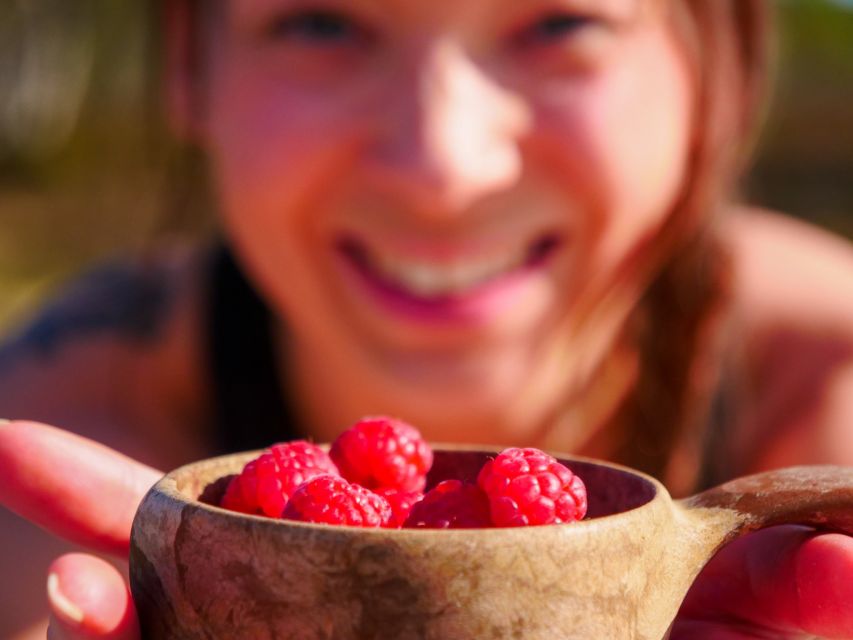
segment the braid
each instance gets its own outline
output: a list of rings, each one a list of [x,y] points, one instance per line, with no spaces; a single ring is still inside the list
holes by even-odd
[[[615,459],[662,479],[675,495],[693,490],[702,470],[711,407],[720,381],[723,341],[733,288],[732,264],[714,225],[719,223],[712,214],[727,208],[738,177],[746,166],[762,111],[771,56],[771,6],[763,0],[686,0],[674,4],[688,51],[692,52],[703,81],[697,120],[703,123],[691,163],[688,185],[666,231],[673,253],[661,266],[629,324],[633,343],[639,349],[640,375],[635,388],[618,411],[612,425],[617,440]]]
[[[732,286],[731,260],[718,239],[708,231],[681,249],[662,270],[647,292],[632,320],[635,344],[639,344],[640,374],[636,387],[616,415],[613,427],[616,431],[619,444],[614,455],[616,461],[641,470],[663,480],[675,495],[690,491],[696,482],[700,467],[712,398],[719,379],[722,342]]]

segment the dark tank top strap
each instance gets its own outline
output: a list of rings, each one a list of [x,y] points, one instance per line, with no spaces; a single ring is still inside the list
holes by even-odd
[[[299,438],[291,407],[283,396],[280,372],[276,361],[270,310],[246,279],[227,247],[222,246],[215,250],[211,272],[209,306],[209,344],[216,447],[222,453],[264,448],[275,442]]]
[[[721,366],[721,375],[711,401],[704,438],[702,462],[699,471],[696,490],[703,491],[728,481],[743,472],[735,460],[734,440],[742,399],[740,390],[743,386],[737,341],[735,335],[730,335]]]

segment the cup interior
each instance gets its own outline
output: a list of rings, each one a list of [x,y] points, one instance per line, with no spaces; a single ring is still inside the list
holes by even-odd
[[[581,478],[587,487],[589,509],[587,518],[599,518],[629,511],[640,507],[652,501],[657,494],[658,488],[654,482],[642,475],[623,468],[595,462],[570,458],[557,458]],[[218,505],[231,477],[243,467],[253,456],[249,454],[236,454],[189,465],[176,472],[177,489],[186,499],[214,506]],[[427,490],[444,480],[451,479],[474,482],[482,466],[496,455],[494,451],[436,448],[433,465],[427,479]]]
[[[595,518],[613,515],[638,508],[651,501],[657,494],[656,485],[643,476],[624,469],[594,462],[567,458],[557,458],[561,463],[565,465],[583,480],[587,488],[588,502],[588,518]],[[495,452],[451,450],[440,450],[435,451],[435,460],[428,478],[428,488],[443,480],[455,478],[465,481],[475,482],[479,471],[487,460],[494,457]]]

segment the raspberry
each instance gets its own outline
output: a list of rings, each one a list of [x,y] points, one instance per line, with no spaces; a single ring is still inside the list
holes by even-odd
[[[413,506],[417,503],[424,497],[422,493],[414,491],[410,492],[387,488],[385,489],[378,489],[375,493],[382,496],[389,502],[392,510],[392,516],[389,524],[389,528],[402,528],[411,511]]]
[[[303,484],[294,492],[284,511],[283,518],[306,522],[367,527],[387,527],[392,517],[391,506],[385,498],[337,476],[323,475],[314,478]]]
[[[408,518],[404,524],[404,528],[464,529],[465,528],[487,528],[491,526],[488,498],[477,485],[456,480],[447,480],[440,483],[426,494],[423,499],[414,505]]]
[[[478,475],[478,485],[488,495],[492,520],[495,526],[503,527],[565,523],[581,519],[585,516],[587,508],[586,488],[581,480],[553,457],[537,449],[529,448],[509,448],[485,464]]]
[[[256,474],[256,461],[252,460],[245,465],[241,473],[232,477],[220,502],[222,508],[243,513],[254,514],[263,514],[257,501]]]
[[[423,491],[426,481],[426,474],[432,464],[433,456],[431,449],[415,428],[401,421],[384,417],[374,417],[361,420],[339,436],[331,447],[330,456],[340,470],[342,476],[350,481],[372,490],[388,488],[404,491]]]
[[[222,508],[252,514],[260,514],[272,517],[280,517],[285,506],[292,493],[304,482],[321,474],[329,474],[338,475],[338,470],[326,452],[315,445],[305,441],[295,441],[273,445],[254,460],[248,463],[240,474],[231,480],[221,501]]]

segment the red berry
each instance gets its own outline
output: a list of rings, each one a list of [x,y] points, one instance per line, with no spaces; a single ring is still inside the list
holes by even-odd
[[[401,528],[408,517],[414,505],[423,499],[424,495],[420,492],[413,491],[411,492],[385,488],[376,490],[375,493],[385,498],[390,504],[392,511],[392,517],[389,523],[389,528]]]
[[[441,482],[426,494],[423,499],[414,505],[408,518],[404,524],[404,528],[424,528],[447,529],[486,528],[491,526],[488,499],[478,486],[453,479]]]
[[[433,456],[431,449],[415,428],[401,421],[385,417],[374,417],[361,420],[339,436],[332,445],[330,455],[344,478],[372,490],[390,488],[402,491],[423,491],[426,481],[426,474],[432,464]]]
[[[293,494],[284,511],[283,518],[306,522],[367,527],[387,527],[392,515],[391,507],[385,498],[337,476],[325,475],[316,477],[301,485]]]
[[[255,480],[255,459],[246,464],[241,473],[232,477],[220,502],[222,508],[243,513],[254,514],[263,514],[257,499],[257,492]]]
[[[478,485],[488,496],[492,520],[495,526],[503,527],[565,523],[581,519],[585,516],[587,508],[586,488],[581,480],[553,457],[537,449],[529,448],[509,448],[485,464],[478,475]]]
[[[338,475],[338,470],[327,453],[317,446],[305,441],[296,441],[273,445],[254,460],[248,463],[240,474],[231,480],[221,501],[222,508],[246,513],[280,517],[290,496],[303,482],[322,474],[331,474]]]

